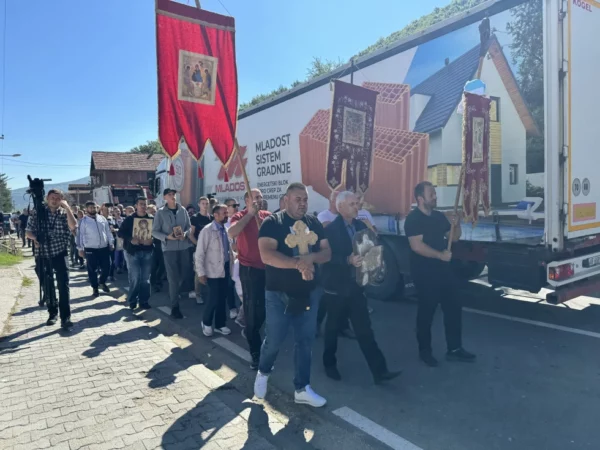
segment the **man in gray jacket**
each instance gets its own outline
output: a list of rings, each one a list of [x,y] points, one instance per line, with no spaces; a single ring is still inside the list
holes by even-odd
[[[172,309],[171,316],[178,319],[183,318],[179,304],[179,295],[186,275],[191,269],[191,260],[189,250],[192,244],[188,237],[191,229],[190,219],[186,209],[177,203],[175,196],[177,191],[168,188],[163,191],[165,205],[158,210],[153,222],[152,236],[161,241],[167,277],[169,285],[169,291]]]

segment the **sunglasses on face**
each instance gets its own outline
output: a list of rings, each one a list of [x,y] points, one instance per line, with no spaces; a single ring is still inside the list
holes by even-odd
[[[230,204],[228,205],[229,207],[238,208],[240,205],[236,203],[234,204]]]

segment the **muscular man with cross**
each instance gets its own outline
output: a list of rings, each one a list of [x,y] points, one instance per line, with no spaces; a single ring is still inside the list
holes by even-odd
[[[325,236],[323,227],[316,217],[307,213],[308,207],[308,194],[305,186],[300,183],[291,183],[287,189],[285,199],[285,210],[267,217],[260,228],[258,245],[262,260],[266,266],[266,336],[261,349],[258,372],[254,388],[255,395],[259,398],[265,398],[268,381],[280,347],[283,343],[289,328],[294,327],[295,350],[295,402],[316,407],[325,406],[326,400],[314,392],[310,385],[311,355],[312,345],[315,337],[318,306],[322,292],[315,275],[315,264],[322,264],[330,261],[331,251]]]

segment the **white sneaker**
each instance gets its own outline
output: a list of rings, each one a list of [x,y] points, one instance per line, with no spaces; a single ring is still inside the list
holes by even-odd
[[[199,305],[203,305],[205,303],[202,297],[197,297],[196,299],[196,303]]]
[[[317,407],[322,407],[327,403],[326,399],[315,393],[309,384],[301,391],[295,391],[295,403],[300,404],[306,404],[310,406]],[[256,386],[255,391],[256,393]]]
[[[231,330],[227,327],[226,326],[219,328],[215,328],[214,331],[221,334],[226,335],[227,335],[231,334]]]
[[[207,326],[202,323],[202,331],[205,336],[210,337],[213,335],[213,327],[211,326]]]
[[[190,291],[192,292],[189,292],[189,298],[191,299],[195,299],[196,297],[196,293],[194,291]]]
[[[262,374],[259,370],[254,384],[254,392],[255,396],[259,399],[264,399],[266,395],[267,391],[269,375]]]
[[[238,315],[238,312],[237,308],[232,308],[230,311],[230,319],[236,319]]]

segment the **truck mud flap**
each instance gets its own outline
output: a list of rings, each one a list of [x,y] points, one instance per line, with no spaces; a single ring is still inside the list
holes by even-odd
[[[537,248],[514,246],[490,246],[488,249],[488,283],[495,287],[508,286],[514,289],[519,289],[534,292],[539,292],[546,284],[545,270],[541,262],[545,253],[544,248]]]

